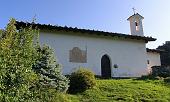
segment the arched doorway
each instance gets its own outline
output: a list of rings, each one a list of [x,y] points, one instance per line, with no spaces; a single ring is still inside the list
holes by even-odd
[[[111,66],[110,57],[109,59],[108,55],[104,55],[103,57],[102,55],[101,62],[101,76],[105,78],[110,78],[111,76]]]

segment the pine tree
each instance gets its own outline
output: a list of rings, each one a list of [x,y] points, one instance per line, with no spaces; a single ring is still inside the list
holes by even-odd
[[[53,50],[48,46],[44,45],[41,49],[41,47],[36,51],[38,52],[40,57],[39,58],[36,63],[33,67],[33,68],[35,71],[36,72],[41,76],[40,81],[40,83],[43,87],[48,88],[54,88],[58,91],[61,92],[65,92],[68,88],[68,79],[63,75],[62,74],[61,70],[61,66],[57,63],[55,58],[54,55]]]

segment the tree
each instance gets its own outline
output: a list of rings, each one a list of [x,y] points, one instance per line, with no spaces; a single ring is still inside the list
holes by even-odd
[[[166,43],[161,46],[160,46],[156,49],[162,50],[161,54],[160,52],[161,61],[161,65],[168,66],[170,66],[170,43],[168,40]]]
[[[33,67],[33,68],[37,74],[38,73],[41,76],[40,81],[39,79],[41,85],[45,88],[53,88],[60,92],[65,92],[68,88],[68,82],[69,82],[67,78],[66,77],[62,75],[61,70],[61,66],[57,63],[55,58],[54,55],[53,50],[48,46],[45,45],[41,48],[40,46],[37,51],[39,54],[39,59],[38,59]]]
[[[57,100],[55,99],[62,100],[64,99],[62,97],[58,97],[58,94],[56,90],[63,91],[67,89],[68,85],[68,80],[62,75],[61,70],[59,66],[56,62],[53,55],[52,48],[51,50],[48,46],[40,48],[39,41],[38,42],[39,35],[38,30],[34,28],[34,29],[30,26],[17,30],[15,24],[15,19],[11,19],[5,30],[0,30],[0,102],[22,102],[33,101],[38,102],[47,101],[53,102]],[[36,86],[40,85],[40,87]]]
[[[32,66],[35,62],[37,58],[36,47],[38,44],[34,42],[37,42],[38,35],[38,31],[37,30],[33,30],[31,26],[24,29],[21,29],[18,31],[15,26],[15,19],[11,19],[9,23],[4,31],[1,30],[0,42],[0,91],[0,101],[22,101],[26,100],[31,96],[31,92],[29,89],[37,80],[38,79],[36,74],[32,70]]]

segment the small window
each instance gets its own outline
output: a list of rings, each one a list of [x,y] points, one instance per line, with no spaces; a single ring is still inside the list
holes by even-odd
[[[150,62],[151,61],[147,60],[147,64],[150,64]]]

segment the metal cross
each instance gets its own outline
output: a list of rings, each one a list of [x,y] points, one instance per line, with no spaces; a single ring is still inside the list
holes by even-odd
[[[136,14],[136,10],[133,6],[132,10],[133,9],[134,14]]]

